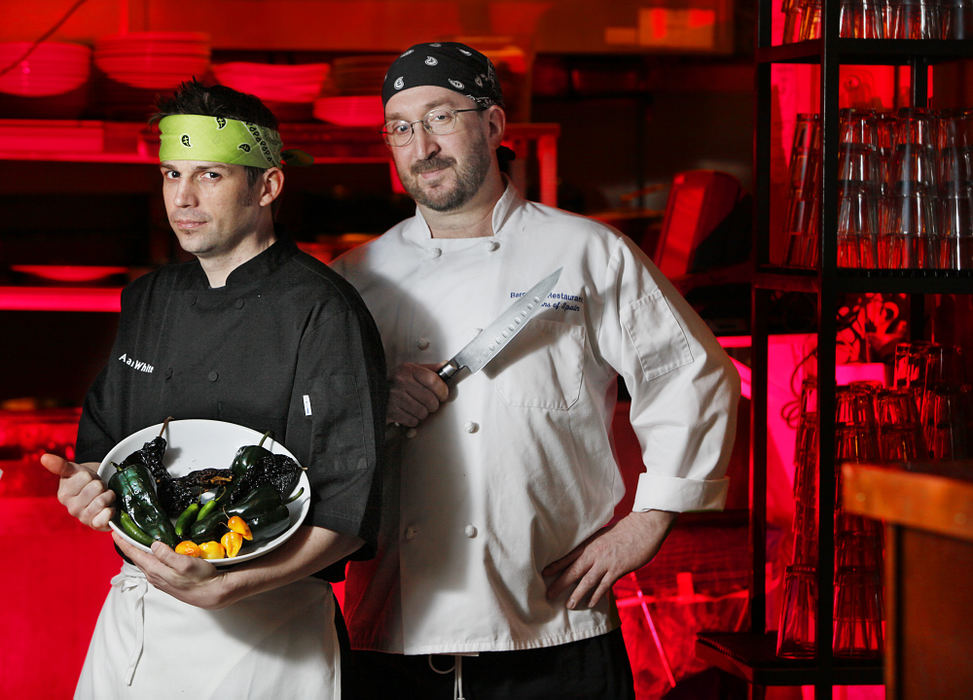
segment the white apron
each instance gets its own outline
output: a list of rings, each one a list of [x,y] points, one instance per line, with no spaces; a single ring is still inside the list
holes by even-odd
[[[336,700],[340,698],[340,654],[334,620],[334,599],[329,583],[316,578],[308,578],[244,600],[221,610],[211,611],[188,605],[151,586],[137,567],[124,562],[120,573],[111,580],[112,586],[97,622],[74,697],[79,700],[191,698],[195,700],[243,700],[247,698],[306,698]]]

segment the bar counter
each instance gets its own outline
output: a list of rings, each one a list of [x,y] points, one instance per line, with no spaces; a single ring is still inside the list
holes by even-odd
[[[886,522],[886,563],[885,567],[886,641],[885,682],[888,700],[908,700],[924,698],[967,697],[973,684],[973,666],[968,663],[973,644],[973,496],[973,460],[894,466],[845,463],[842,469],[843,501],[848,511]]]

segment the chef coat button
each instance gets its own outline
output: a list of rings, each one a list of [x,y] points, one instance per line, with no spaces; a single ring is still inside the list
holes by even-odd
[[[475,433],[479,430],[479,426],[476,422],[470,421],[465,424],[464,428],[467,433]]]
[[[441,248],[433,248],[429,250],[430,257],[435,258],[437,258],[441,256],[443,252]]]
[[[405,434],[406,438],[410,439],[415,437],[417,433],[416,429],[414,428],[410,428],[406,430]]]
[[[409,526],[405,529],[404,536],[407,541],[414,540],[418,533],[418,528],[414,526]]]
[[[471,524],[465,525],[464,532],[465,536],[469,538],[475,538],[478,532],[476,527]]]
[[[416,345],[419,350],[425,350],[429,347],[430,343],[429,338],[421,337],[417,339]]]
[[[492,240],[487,242],[486,246],[488,251],[492,252],[498,250],[500,246],[499,242],[495,240]]]
[[[164,374],[165,378],[165,379],[169,379],[172,377],[173,373],[173,368],[170,367],[166,369]]]
[[[207,376],[207,378],[210,382],[214,382],[217,381],[219,376],[217,371],[213,370],[215,371],[210,371]]]
[[[243,308],[245,303],[244,299],[240,298],[237,298],[235,302],[235,306],[238,310]]]

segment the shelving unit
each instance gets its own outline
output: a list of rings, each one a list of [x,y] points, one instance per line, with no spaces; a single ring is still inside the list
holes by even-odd
[[[758,5],[757,48],[755,54],[756,101],[754,256],[752,315],[751,517],[750,524],[752,564],[750,627],[749,633],[700,635],[696,650],[702,659],[751,683],[753,697],[761,697],[765,686],[814,685],[816,699],[831,698],[834,685],[882,684],[882,663],[835,659],[832,653],[833,577],[835,470],[835,434],[833,424],[822,420],[819,435],[818,533],[819,543],[816,658],[800,660],[778,658],[775,653],[776,634],[767,632],[765,614],[767,415],[768,367],[768,319],[774,293],[797,292],[815,296],[817,307],[817,336],[818,416],[835,415],[835,356],[837,307],[846,293],[877,292],[906,293],[920,303],[925,294],[973,294],[973,276],[969,271],[873,270],[837,268],[837,222],[839,118],[839,70],[842,65],[899,65],[911,68],[912,105],[927,104],[929,66],[938,62],[973,57],[973,42],[954,41],[858,40],[838,38],[839,2],[824,2],[820,39],[783,46],[771,46],[771,20],[777,1],[760,0]],[[778,63],[806,63],[820,66],[822,145],[820,267],[815,270],[786,269],[770,264],[771,68]],[[913,310],[921,312],[922,304],[912,303]]]
[[[145,123],[71,120],[0,119],[0,160],[29,160],[61,162],[138,163],[157,163],[158,137]],[[303,150],[313,156],[317,164],[364,163],[384,163],[390,161],[387,149],[379,137],[377,128],[336,126],[322,123],[282,123],[280,133],[286,147]],[[515,184],[523,190],[526,184],[526,166],[524,156],[530,154],[536,159],[541,202],[555,207],[557,198],[557,141],[561,127],[553,123],[516,123],[507,125],[505,143],[522,157],[511,174]]]

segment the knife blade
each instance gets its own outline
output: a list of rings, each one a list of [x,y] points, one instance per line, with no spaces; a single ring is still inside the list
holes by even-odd
[[[478,333],[476,337],[440,368],[436,373],[446,382],[461,369],[465,367],[469,369],[470,374],[477,372],[489,363],[523,328],[528,320],[542,308],[542,303],[555,286],[563,268],[557,270],[536,284],[509,307],[495,320],[488,326]]]

